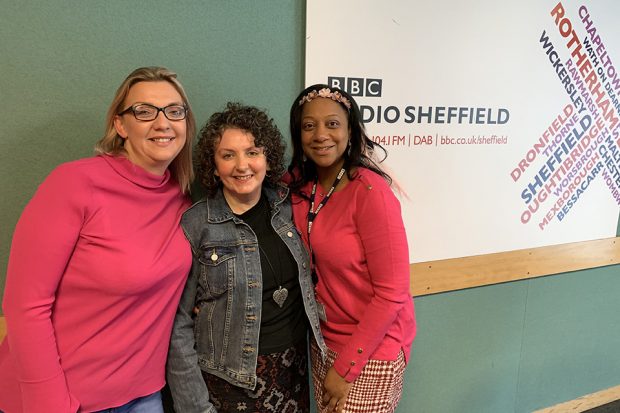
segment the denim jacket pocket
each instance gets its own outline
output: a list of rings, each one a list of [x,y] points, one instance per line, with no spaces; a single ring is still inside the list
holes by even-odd
[[[206,288],[206,293],[213,298],[219,297],[231,288],[234,282],[234,261],[236,248],[232,246],[202,246],[199,258],[201,265],[201,282]]]

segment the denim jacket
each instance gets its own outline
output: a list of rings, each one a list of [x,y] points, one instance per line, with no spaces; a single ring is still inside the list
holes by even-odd
[[[217,412],[210,402],[207,387],[202,377],[201,370],[222,378],[234,385],[253,390],[258,382],[256,374],[261,318],[262,294],[262,283],[259,251],[256,236],[250,227],[232,213],[220,189],[214,197],[201,200],[192,206],[182,217],[181,224],[191,245],[193,257],[192,269],[185,287],[174,322],[167,366],[167,376],[174,400],[176,410],[184,413],[199,412]],[[327,349],[320,331],[318,311],[310,271],[309,256],[297,231],[292,222],[292,210],[287,188],[281,186],[275,189],[264,186],[263,191],[270,205],[272,226],[291,252],[297,264],[304,306],[312,332],[324,356]],[[197,316],[193,317],[193,310],[196,305],[200,310]]]

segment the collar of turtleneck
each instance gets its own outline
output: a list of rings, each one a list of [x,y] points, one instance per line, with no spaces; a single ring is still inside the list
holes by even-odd
[[[112,156],[110,155],[100,155],[119,175],[135,184],[145,188],[155,189],[164,187],[170,179],[170,173],[169,169],[166,169],[165,173],[161,176],[149,172],[137,165],[133,163],[123,155]]]

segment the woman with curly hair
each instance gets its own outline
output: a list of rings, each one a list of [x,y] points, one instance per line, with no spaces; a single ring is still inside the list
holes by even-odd
[[[309,390],[307,360],[307,336],[310,329],[321,352],[326,350],[319,328],[319,317],[313,291],[308,254],[292,222],[292,210],[287,188],[279,183],[284,172],[282,135],[265,112],[254,107],[229,102],[224,111],[213,114],[201,132],[196,149],[197,174],[205,189],[206,197],[194,205],[184,214],[181,223],[193,251],[193,266],[177,312],[170,347],[167,376],[177,412],[309,412]]]

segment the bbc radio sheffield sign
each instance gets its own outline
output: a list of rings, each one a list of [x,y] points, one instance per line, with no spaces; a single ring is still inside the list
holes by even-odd
[[[412,2],[402,0],[387,2],[343,0],[337,2],[314,0],[307,3],[306,58],[306,84],[325,83],[345,89],[357,99],[370,138],[388,150],[386,164],[405,192],[401,203],[410,246],[410,262],[420,262],[611,237],[615,236],[620,210],[620,34],[620,3],[609,0],[593,2],[529,1],[505,4],[489,0],[480,0],[473,4],[456,4],[452,1]]]

